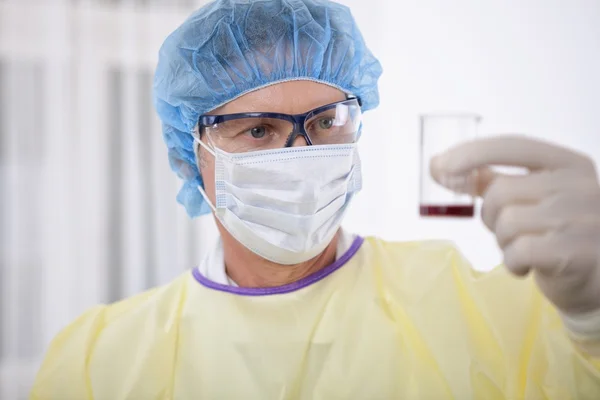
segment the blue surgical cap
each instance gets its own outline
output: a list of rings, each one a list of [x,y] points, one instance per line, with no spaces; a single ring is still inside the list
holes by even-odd
[[[195,159],[192,133],[200,116],[225,104],[247,93],[275,83],[293,80],[309,80],[329,85],[361,98],[363,111],[377,107],[379,100],[377,81],[382,72],[381,65],[367,48],[349,9],[345,6],[325,0],[217,0],[199,9],[167,38],[161,48],[154,80],[154,104],[162,122],[163,138],[166,143],[171,168],[185,181],[176,199],[185,207],[189,217],[210,213],[210,209],[197,188],[203,184]]]

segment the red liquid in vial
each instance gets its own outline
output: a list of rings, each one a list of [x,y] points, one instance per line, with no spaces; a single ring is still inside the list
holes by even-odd
[[[420,216],[441,217],[474,217],[474,205],[428,205],[420,204]]]

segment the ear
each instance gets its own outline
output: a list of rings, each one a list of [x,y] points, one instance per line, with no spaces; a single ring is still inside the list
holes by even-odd
[[[201,145],[195,141],[193,143],[197,166],[200,172],[204,168],[206,168],[207,164],[206,158],[206,153],[205,149],[203,149]],[[198,125],[196,125],[192,134],[195,138],[199,138],[199,140],[203,140],[200,134]]]
[[[206,150],[199,145],[200,144],[195,144],[196,148],[195,152],[198,166],[199,170],[201,171],[202,169],[207,167],[206,154]]]

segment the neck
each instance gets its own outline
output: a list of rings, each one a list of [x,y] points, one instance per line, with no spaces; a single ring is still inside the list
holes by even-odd
[[[227,275],[240,287],[260,288],[281,286],[298,281],[324,268],[335,261],[339,232],[323,252],[315,258],[299,264],[291,265],[281,265],[265,259],[253,253],[238,242],[223,229],[220,229],[223,242],[224,257]]]

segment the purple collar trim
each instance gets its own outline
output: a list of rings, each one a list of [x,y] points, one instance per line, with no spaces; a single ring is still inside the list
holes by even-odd
[[[202,285],[209,288],[233,294],[248,296],[262,296],[288,293],[299,290],[323,279],[337,270],[347,263],[356,253],[359,249],[364,241],[362,237],[357,236],[348,251],[341,256],[338,260],[324,268],[300,280],[286,285],[274,287],[260,288],[237,287],[216,283],[206,278],[199,272],[198,267],[192,270],[193,277]]]

